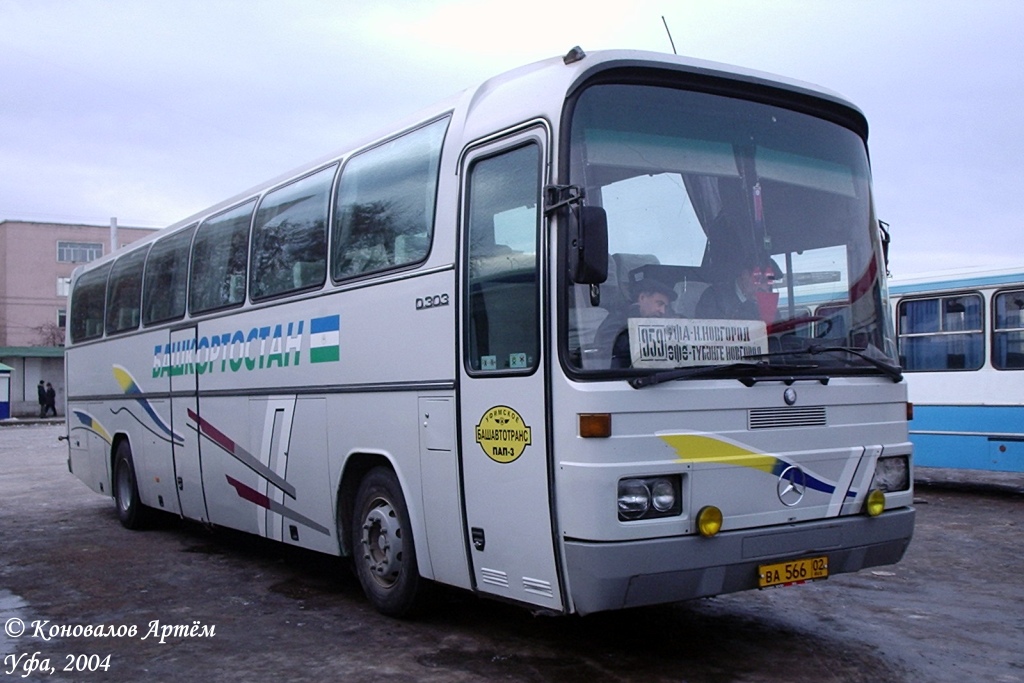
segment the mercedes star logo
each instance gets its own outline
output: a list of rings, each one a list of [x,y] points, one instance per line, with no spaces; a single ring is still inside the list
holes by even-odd
[[[806,491],[806,474],[799,466],[791,465],[784,470],[780,476],[777,485],[777,492],[779,500],[787,507],[792,507],[798,504],[802,499]]]

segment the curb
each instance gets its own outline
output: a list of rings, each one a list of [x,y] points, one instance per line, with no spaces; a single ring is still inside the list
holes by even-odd
[[[39,418],[11,418],[0,420],[0,427],[17,426],[42,425],[53,425],[64,424],[66,421],[62,415],[57,417]]]

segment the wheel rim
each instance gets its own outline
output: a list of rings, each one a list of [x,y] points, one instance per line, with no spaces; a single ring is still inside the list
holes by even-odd
[[[396,510],[386,499],[376,499],[364,518],[361,533],[361,542],[363,561],[370,574],[379,585],[388,588],[394,585],[399,579],[403,554],[402,529]]]
[[[132,502],[133,492],[132,479],[130,469],[128,466],[122,463],[117,472],[117,494],[118,504],[121,510],[127,512],[131,506]]]

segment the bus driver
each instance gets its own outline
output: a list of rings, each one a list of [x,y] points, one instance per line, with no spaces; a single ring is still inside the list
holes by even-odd
[[[603,320],[596,333],[595,342],[599,349],[611,349],[610,368],[627,368],[631,366],[631,358],[629,345],[628,322],[629,318],[659,318],[666,317],[670,310],[670,304],[676,300],[677,294],[672,287],[654,277],[645,277],[643,272],[633,273],[631,279],[639,278],[632,287],[635,300],[627,309],[612,312]]]

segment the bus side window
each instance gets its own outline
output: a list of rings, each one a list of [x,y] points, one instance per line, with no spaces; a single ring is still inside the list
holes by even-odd
[[[1024,289],[998,293],[994,298],[993,342],[993,353],[992,362],[994,367],[1001,370],[1015,370],[1024,369]]]
[[[179,319],[184,316],[186,305],[189,250],[196,225],[193,225],[156,242],[150,250],[146,265],[143,286],[143,310],[142,321],[145,325]]]
[[[238,207],[204,220],[198,228],[192,250],[189,308],[193,314],[225,308],[243,303],[245,293],[245,280],[248,251],[249,229],[255,201],[251,201]]]
[[[426,259],[433,233],[434,213],[441,146],[448,121],[447,117],[357,155],[347,162],[339,179],[332,236],[332,276],[335,281],[385,269],[416,263]]]
[[[113,334],[136,329],[140,323],[143,270],[148,248],[133,251],[117,259],[111,271],[107,289],[106,320],[106,333]]]
[[[969,294],[924,299],[904,300],[899,303],[897,316],[899,321],[898,339],[901,363],[906,371],[978,370],[984,362],[982,297],[978,294]]]
[[[469,300],[467,332],[468,365],[471,372],[507,372],[533,369],[539,361],[538,281],[537,237],[540,220],[538,197],[540,193],[540,150],[534,143],[474,163],[471,167],[468,188],[468,286]]]
[[[103,333],[103,327],[107,280],[111,267],[111,263],[83,275],[76,281],[71,299],[70,334],[72,343],[79,342],[100,337]]]
[[[250,281],[251,297],[256,300],[299,290],[319,287],[325,282],[326,273],[327,230],[330,190],[337,166],[333,165],[310,176],[268,193],[261,202],[256,214],[253,228]]]

